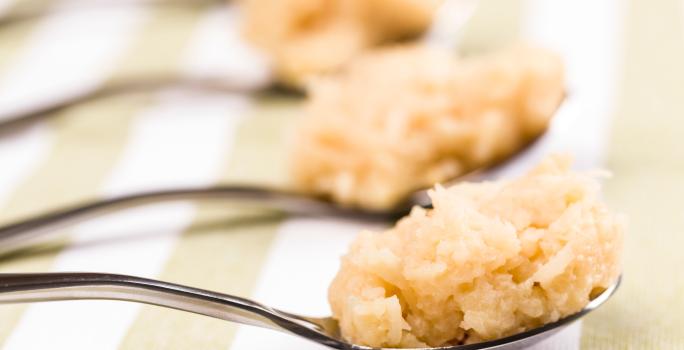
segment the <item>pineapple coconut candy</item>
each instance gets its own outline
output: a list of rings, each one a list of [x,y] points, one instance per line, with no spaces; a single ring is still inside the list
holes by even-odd
[[[411,193],[490,165],[515,154],[545,131],[552,116],[564,97],[564,76],[562,62],[555,54],[542,49],[520,46],[482,57],[458,58],[446,51],[417,45],[372,50],[354,59],[340,72],[313,80],[309,86],[305,112],[297,124],[291,150],[291,169],[294,186],[305,192],[329,198],[342,205],[382,210],[394,207]]]
[[[466,183],[447,188],[437,187],[429,193],[435,209],[416,208],[393,227],[383,232],[362,232],[353,243],[329,289],[329,299],[334,315],[339,321],[343,337],[354,343],[378,347],[417,347],[454,345],[495,339],[534,328],[580,311],[590,300],[591,296],[613,284],[619,276],[624,225],[621,217],[610,212],[600,200],[599,182],[589,175],[570,171],[570,157],[556,156],[547,159],[528,174],[516,180],[479,183]]]
[[[277,78],[281,83],[294,87],[303,87],[308,78],[323,73],[334,72],[355,56],[366,49],[380,45],[417,37],[427,30],[442,0],[241,0],[245,16],[243,29],[247,38],[271,57]]]

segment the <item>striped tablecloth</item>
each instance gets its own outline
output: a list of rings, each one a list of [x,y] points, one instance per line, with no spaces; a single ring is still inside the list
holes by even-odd
[[[543,143],[526,158],[507,169],[505,176],[521,173],[550,151],[569,151],[576,155],[578,169],[606,167],[616,175],[605,184],[609,204],[630,216],[623,287],[605,307],[534,349],[684,349],[684,211],[678,199],[684,196],[684,4],[681,0],[573,1],[549,0],[484,0],[465,29],[460,50],[467,53],[493,49],[522,38],[557,50],[566,59],[570,94]],[[285,181],[285,163],[282,131],[300,108],[297,98],[268,95],[200,95],[168,90],[145,94],[125,94],[86,103],[61,111],[44,121],[0,135],[0,222],[4,223],[75,201],[161,188],[243,182],[278,185]],[[31,271],[104,271],[150,277],[252,298],[289,311],[314,315],[329,314],[325,291],[336,270],[339,257],[363,223],[338,220],[286,217],[277,213],[209,203],[173,203],[132,209],[69,228],[64,239],[18,256],[0,259],[0,273]],[[234,7],[197,1],[191,6],[140,6],[100,0],[78,0],[103,5],[76,11],[54,11],[48,18],[0,23],[0,112],[71,92],[146,74],[220,75],[257,84],[268,77],[264,61],[244,44],[236,31],[239,14]],[[0,305],[0,346],[7,349],[321,349],[318,345],[277,333],[170,310],[122,302],[80,301],[23,305]],[[70,1],[0,0],[0,12],[6,15],[34,8],[59,9]]]

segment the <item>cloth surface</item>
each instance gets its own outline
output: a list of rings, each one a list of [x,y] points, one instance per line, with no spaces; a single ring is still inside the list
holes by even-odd
[[[677,0],[644,1],[482,0],[473,18],[464,28],[458,49],[463,55],[492,50],[520,40],[547,46],[561,54],[566,62],[569,94],[542,143],[498,176],[521,174],[551,151],[574,153],[578,169],[606,168],[615,175],[605,182],[609,205],[630,216],[622,287],[606,305],[533,349],[684,349],[684,276],[678,268],[684,263],[684,214],[677,200],[684,195],[684,149],[679,142],[684,130],[684,2]],[[301,109],[298,97],[271,94],[201,93],[170,88],[105,97],[55,112],[38,123],[0,132],[0,225],[66,204],[146,190],[217,184],[245,183],[278,186],[286,184],[286,140],[283,132]],[[179,202],[132,208],[59,231],[58,238],[16,255],[0,258],[0,273],[51,271],[103,271],[148,277],[250,298],[287,311],[310,315],[329,315],[325,292],[351,239],[366,223],[340,219],[289,217],[259,208],[242,208],[229,203]],[[0,114],[90,88],[143,77],[215,76],[257,87],[269,79],[265,61],[239,38],[239,12],[233,4],[189,0],[180,7],[151,1],[0,0]],[[0,305],[0,346],[4,349],[324,349],[320,346],[292,336],[167,309],[113,301],[71,301],[20,305]],[[49,9],[49,16],[33,17],[29,14]]]

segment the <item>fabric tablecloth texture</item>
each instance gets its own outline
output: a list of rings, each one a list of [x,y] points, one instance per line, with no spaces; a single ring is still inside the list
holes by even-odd
[[[614,174],[604,187],[610,206],[629,215],[623,286],[604,307],[534,349],[684,349],[684,253],[684,212],[678,198],[684,197],[684,147],[680,144],[684,129],[684,3],[680,0],[575,1],[547,0],[483,0],[463,32],[458,51],[467,54],[493,50],[519,40],[545,45],[561,54],[566,61],[569,95],[543,142],[521,161],[507,168],[500,176],[519,175],[549,152],[560,151],[574,153],[578,169],[606,168]],[[155,189],[237,183],[283,185],[287,182],[285,130],[300,110],[300,98],[270,94],[204,94],[167,89],[141,93],[126,93],[91,101],[56,112],[44,121],[0,133],[0,224],[78,201]],[[127,210],[66,229],[62,238],[0,260],[0,273],[51,271],[101,271],[138,275],[243,296],[292,312],[315,315],[329,314],[325,290],[337,270],[339,257],[364,223],[338,219],[298,218],[256,208],[243,208],[227,203],[168,203]],[[266,62],[243,42],[238,32],[240,14],[234,5],[190,0],[182,7],[139,1],[0,0],[0,18],[49,8],[49,16],[0,21],[0,113],[81,90],[143,76],[216,76],[257,84],[267,79]],[[115,301],[74,301],[25,305],[0,305],[0,348],[11,349],[323,349],[318,345],[286,335],[172,310]]]

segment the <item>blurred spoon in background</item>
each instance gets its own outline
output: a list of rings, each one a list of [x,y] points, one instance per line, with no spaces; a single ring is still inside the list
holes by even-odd
[[[171,88],[195,93],[228,94],[244,93],[249,94],[276,91],[302,95],[303,92],[288,86],[280,85],[276,79],[253,84],[240,79],[232,79],[225,77],[160,76],[139,76],[87,88],[67,91],[26,104],[13,105],[7,110],[0,110],[0,137],[3,131],[10,132],[18,127],[53,116],[59,111],[90,101],[128,93],[142,93]],[[467,21],[473,16],[478,0],[445,0],[438,9],[432,23],[421,40],[428,45],[455,52],[460,36],[460,32]],[[63,6],[38,9],[31,7],[0,17],[0,27],[26,20],[36,19],[54,12],[73,11],[109,6],[140,5],[167,6],[171,8],[198,7],[213,5],[224,6],[226,2],[221,0],[186,1],[188,0],[160,1],[89,2],[80,1],[68,1]]]

